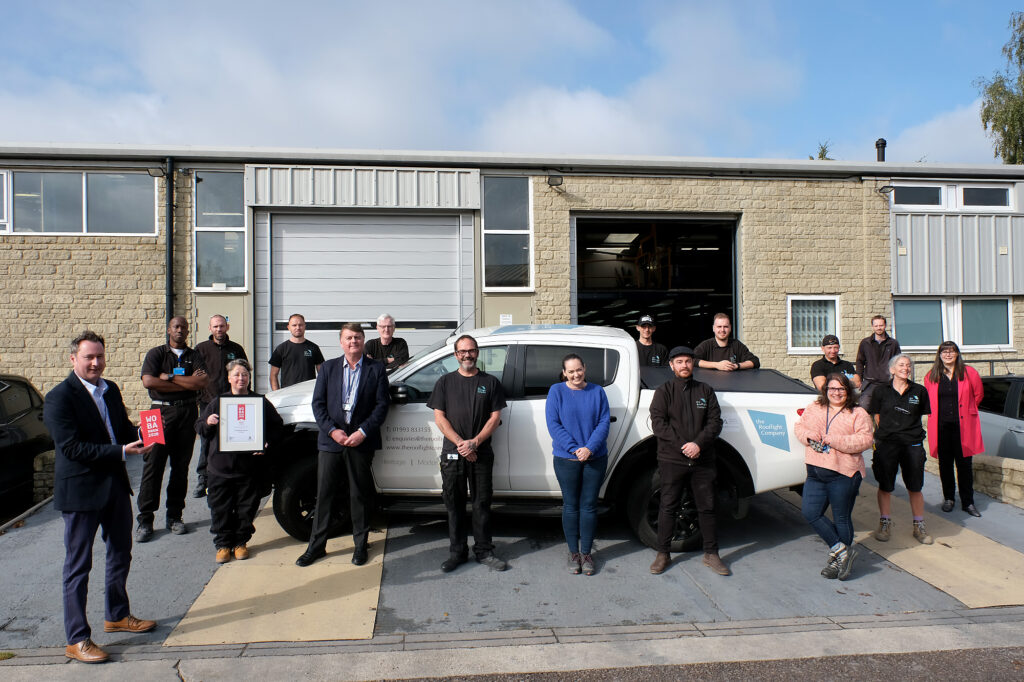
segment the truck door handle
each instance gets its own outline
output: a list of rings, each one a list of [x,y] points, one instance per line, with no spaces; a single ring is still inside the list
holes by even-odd
[[[617,417],[613,416],[611,416],[610,419],[611,422],[615,422],[617,421]]]
[[[1024,434],[1024,428],[1018,427],[1009,427],[1008,430],[1015,433]]]

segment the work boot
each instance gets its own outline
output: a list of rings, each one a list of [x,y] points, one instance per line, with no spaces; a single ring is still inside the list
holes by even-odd
[[[216,555],[215,559],[217,564],[225,564],[230,561],[232,556],[232,552],[230,548],[225,547],[221,547],[216,549]]]
[[[502,560],[493,553],[489,553],[476,559],[478,563],[488,566],[491,570],[498,571],[502,571],[506,570],[507,566],[506,562]]]
[[[135,541],[138,543],[142,543],[149,542],[152,538],[154,533],[152,522],[140,522],[137,528],[135,536]]]
[[[882,517],[879,522],[879,526],[874,535],[875,539],[881,542],[886,542],[890,540],[891,534],[891,529],[893,524],[890,518],[886,517]]]
[[[669,565],[671,560],[669,552],[658,552],[654,561],[650,567],[650,573],[657,575],[663,573]]]
[[[927,533],[923,519],[922,521],[914,521],[913,526],[913,537],[922,544],[927,545],[933,544],[933,538]]]
[[[721,559],[717,552],[706,552],[703,559],[703,563],[716,573],[723,576],[727,576],[731,575],[731,571]]]
[[[851,571],[853,561],[858,553],[852,545],[851,545],[846,547],[838,553],[839,571],[837,576],[838,580],[843,581],[847,579]]]
[[[249,558],[250,554],[248,549],[245,543],[233,548],[233,555],[236,560],[245,560]]]
[[[193,492],[193,498],[204,498],[207,494],[207,483],[206,478],[200,477],[198,481],[197,485]]]
[[[821,575],[827,579],[837,579],[839,574],[840,565],[839,560],[839,553],[829,551],[828,560],[826,566],[821,570]]]

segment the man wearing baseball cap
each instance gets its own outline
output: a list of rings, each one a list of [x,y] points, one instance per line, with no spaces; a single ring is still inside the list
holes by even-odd
[[[636,326],[639,336],[637,343],[641,366],[663,366],[667,364],[668,360],[667,356],[668,350],[664,345],[654,342],[653,337],[656,326],[652,316],[648,314],[643,314]]]
[[[653,574],[663,574],[670,562],[670,553],[683,486],[689,485],[697,508],[704,549],[703,563],[720,575],[730,575],[731,571],[720,558],[715,524],[716,470],[714,443],[723,426],[719,404],[714,389],[693,378],[694,351],[688,347],[676,346],[669,353],[669,365],[676,377],[657,388],[651,402],[650,412],[653,431],[657,439],[657,457],[661,483],[661,491],[656,549],[657,555],[649,570]]]
[[[811,378],[815,388],[820,391],[827,379],[828,375],[839,373],[844,374],[848,377],[855,387],[860,388],[861,380],[853,363],[839,358],[840,344],[837,336],[830,334],[824,336],[821,343],[823,357],[812,364],[811,369]]]

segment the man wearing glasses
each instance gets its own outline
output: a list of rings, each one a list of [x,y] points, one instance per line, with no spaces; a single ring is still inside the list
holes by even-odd
[[[380,338],[367,341],[365,345],[365,351],[366,355],[384,364],[388,375],[407,361],[411,355],[405,339],[394,337],[396,326],[394,318],[390,315],[385,313],[377,317],[376,326]]]
[[[467,498],[472,501],[473,549],[476,561],[498,571],[506,570],[506,563],[495,555],[490,524],[490,508],[493,491],[492,473],[494,457],[490,439],[500,423],[500,412],[506,405],[500,380],[476,367],[480,349],[472,336],[464,335],[455,340],[455,353],[459,369],[442,376],[436,383],[426,406],[434,410],[435,422],[444,437],[441,453],[442,496],[448,513],[450,556],[441,566],[442,571],[449,573],[468,560],[467,528],[465,509]]]

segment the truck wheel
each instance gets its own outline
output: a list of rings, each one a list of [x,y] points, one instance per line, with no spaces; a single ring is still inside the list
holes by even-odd
[[[657,469],[646,469],[641,471],[629,488],[626,507],[629,523],[640,541],[654,549],[657,539],[659,506],[660,502],[660,474]],[[676,512],[676,523],[670,550],[674,553],[694,551],[702,547],[702,541],[697,512],[691,493],[688,488],[684,488],[680,509]]]
[[[274,515],[280,526],[292,537],[307,543],[312,531],[313,516],[315,511],[317,486],[316,478],[317,470],[316,456],[301,458],[285,472],[274,491],[273,504]],[[328,537],[334,537],[347,531],[350,525],[349,510],[347,495],[347,481],[343,479],[337,483],[344,494],[336,496],[336,513]]]

